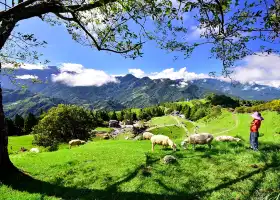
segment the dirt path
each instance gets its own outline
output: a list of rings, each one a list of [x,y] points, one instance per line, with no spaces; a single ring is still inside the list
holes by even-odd
[[[177,123],[178,124],[173,124],[165,125],[155,126],[147,129],[146,131],[150,131],[154,129],[163,127],[176,126],[176,125],[182,127],[186,132],[190,132],[189,131],[185,126],[184,124],[179,121],[177,117],[173,116],[172,117]],[[235,122],[235,125],[232,127],[226,130],[215,133],[212,135],[219,135],[233,130],[237,128],[239,124],[239,120],[237,115],[234,113],[232,113],[232,116]],[[191,122],[195,127],[198,124],[190,120],[187,121]],[[201,125],[204,127],[207,125]]]
[[[148,131],[158,128],[164,127],[175,126],[179,124],[171,124],[167,125],[163,125],[151,127],[145,130]]]
[[[189,131],[185,126],[184,124],[179,121],[177,117],[173,116],[172,117],[175,121],[176,119],[177,124],[181,127],[187,132],[189,132]]]

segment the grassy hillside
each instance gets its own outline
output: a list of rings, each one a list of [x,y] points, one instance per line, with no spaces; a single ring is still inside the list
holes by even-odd
[[[275,112],[263,112],[264,119],[260,133],[265,133],[260,139],[260,152],[254,152],[246,148],[248,141],[248,131],[251,118],[249,114],[240,114],[234,115],[229,112],[224,112],[221,116],[206,124],[200,121],[200,132],[210,132],[219,136],[219,132],[230,130],[221,134],[226,135],[241,135],[246,142],[236,143],[222,143],[214,142],[212,150],[202,145],[193,150],[189,146],[188,150],[184,150],[180,147],[179,143],[185,134],[185,130],[178,125],[154,128],[150,131],[156,134],[166,134],[177,143],[178,149],[175,153],[170,148],[155,147],[155,152],[151,152],[151,145],[149,140],[136,141],[120,139],[116,140],[97,140],[79,147],[75,147],[71,149],[61,149],[55,152],[43,152],[38,154],[24,153],[14,154],[10,156],[13,163],[26,173],[4,180],[4,185],[0,185],[0,193],[1,199],[17,200],[58,199],[80,199],[84,200],[91,199],[187,199],[213,200],[236,199],[244,200],[251,199],[259,200],[266,199],[274,199],[279,195],[280,185],[280,178],[279,174],[280,166],[280,134],[276,133],[280,123],[280,116]],[[184,119],[167,116],[152,119],[152,124],[170,124],[181,122],[185,123],[188,129],[193,129],[193,124]],[[30,136],[10,137],[11,144],[30,144]],[[162,157],[172,154],[179,160],[176,164],[166,165],[162,163]]]
[[[154,134],[159,135],[157,134],[165,135],[169,137],[176,142],[181,142],[184,137],[186,136],[186,132],[185,131],[182,127],[176,126],[168,126],[164,127],[156,128],[150,131],[151,132]]]
[[[234,136],[238,135],[247,140],[249,139],[249,132],[250,122],[252,121],[252,117],[248,114],[233,114],[229,112],[224,112],[221,116],[211,121],[207,125],[202,124],[200,128],[199,132],[207,132],[211,133],[215,135],[230,135]],[[261,136],[259,141],[276,141],[280,139],[280,133],[279,135],[280,125],[280,115],[276,112],[264,111],[262,114],[265,120],[262,123],[260,130]]]
[[[9,154],[15,153],[19,151],[21,147],[28,149],[32,148],[35,145],[32,145],[33,135],[27,135],[23,136],[9,136],[8,140],[9,140],[8,146]]]
[[[161,117],[156,117],[151,119],[150,122],[150,126],[157,126],[172,125],[177,124],[177,121],[171,116],[165,116]]]
[[[227,146],[225,144],[217,145],[211,150],[201,147],[195,151],[189,150],[185,151],[181,149],[174,153],[169,149],[163,150],[157,145],[155,152],[151,153],[151,146],[149,141],[136,141],[114,140],[93,142],[70,150],[66,149],[53,152],[36,154],[24,153],[11,156],[12,160],[17,167],[25,171],[31,178],[26,175],[19,177],[12,177],[4,183],[10,183],[11,187],[0,185],[0,194],[2,199],[20,200],[45,199],[157,199],[208,199],[212,200],[223,199],[248,199],[253,197],[260,199],[268,195],[275,195],[274,191],[280,190],[279,185],[280,178],[278,172],[280,163],[279,152],[273,151],[274,145],[264,153],[259,153],[248,151],[244,147],[234,144]],[[178,163],[174,165],[162,165],[161,158],[167,154],[172,154],[178,158]],[[256,164],[256,168],[250,167],[252,164]],[[13,191],[12,187],[17,189]]]

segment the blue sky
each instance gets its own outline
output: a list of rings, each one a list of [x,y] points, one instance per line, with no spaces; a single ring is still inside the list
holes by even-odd
[[[48,42],[46,48],[40,50],[44,55],[45,58],[51,61],[49,65],[61,66],[61,73],[52,80],[56,81],[60,81],[72,86],[93,85],[105,84],[109,82],[115,81],[114,75],[124,75],[130,72],[137,77],[149,76],[151,78],[168,78],[175,79],[182,78],[186,80],[191,80],[199,78],[207,78],[210,71],[221,72],[222,66],[220,60],[209,59],[209,46],[203,46],[195,50],[190,59],[184,59],[183,53],[168,53],[164,50],[160,50],[154,42],[149,42],[145,44],[143,51],[144,55],[134,60],[126,59],[118,54],[110,53],[89,48],[76,43],[71,37],[64,26],[51,26],[38,18],[34,18],[20,22],[16,30],[25,33],[34,33],[37,38]],[[267,56],[248,56],[241,62],[236,67],[232,76],[236,80],[242,82],[251,82],[278,87],[280,87],[280,57],[276,54],[272,54]],[[203,30],[198,28],[192,19],[191,14],[187,14],[184,23],[190,28],[191,32],[188,39],[199,41],[199,35]],[[250,42],[250,47],[254,48],[260,45],[257,41]],[[29,65],[25,67],[30,69],[39,67]],[[80,73],[74,74],[68,72],[72,70]],[[174,61],[174,56],[178,56],[180,58]],[[27,73],[23,78],[31,77]]]
[[[196,73],[208,73],[211,71],[219,71],[222,69],[219,61],[212,59],[208,59],[209,55],[208,47],[203,47],[196,50],[191,58],[185,60],[182,53],[168,53],[164,50],[159,49],[155,42],[148,42],[144,47],[144,54],[142,58],[140,57],[134,60],[130,59],[126,59],[120,55],[101,51],[97,51],[91,48],[83,46],[74,41],[63,26],[51,26],[37,18],[33,18],[20,23],[18,30],[27,33],[34,33],[39,39],[47,41],[48,45],[43,49],[41,50],[45,57],[51,61],[50,65],[57,65],[60,63],[76,63],[81,64],[85,67],[103,70],[111,74],[126,74],[130,68],[139,68],[148,73],[161,71],[168,68],[174,68],[177,70],[183,67],[187,67],[187,70]],[[174,61],[174,55],[179,56],[179,59]]]

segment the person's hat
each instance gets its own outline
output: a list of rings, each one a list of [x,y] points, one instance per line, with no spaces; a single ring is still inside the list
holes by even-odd
[[[264,120],[264,119],[259,112],[254,112],[251,116],[255,119],[260,120]]]

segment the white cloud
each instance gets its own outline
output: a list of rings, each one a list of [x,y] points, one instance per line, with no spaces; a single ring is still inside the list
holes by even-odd
[[[197,74],[193,72],[188,72],[185,66],[184,68],[182,68],[177,71],[172,68],[166,69],[160,72],[154,72],[149,75],[150,78],[153,79],[168,78],[172,80],[181,79],[183,79],[187,81],[198,79],[207,78],[209,78],[209,76],[205,74]]]
[[[38,79],[38,76],[30,75],[19,75],[21,76],[16,76],[16,79],[25,79],[23,80],[30,79]]]
[[[209,76],[205,74],[201,73],[202,74],[197,74],[192,72],[188,72],[185,66],[184,68],[182,68],[177,71],[173,68],[171,68],[165,69],[160,72],[156,72],[146,73],[142,70],[140,69],[130,69],[128,70],[129,72],[130,73],[136,77],[140,78],[144,77],[148,77],[152,79],[168,79],[166,78],[173,80],[182,79],[186,81],[188,81],[198,79],[209,78]],[[184,83],[183,82],[182,87],[186,86],[186,83]]]
[[[128,70],[129,72],[130,73],[135,76],[135,77],[140,78],[144,77],[145,73],[143,70],[139,69],[130,69]]]
[[[41,70],[48,69],[48,67],[40,64],[23,64],[18,67],[12,64],[3,64],[3,68],[6,68],[19,69],[19,68],[29,70]]]
[[[242,83],[254,83],[271,86],[276,87],[280,87],[280,56],[276,54],[269,54],[271,55],[263,54],[259,54],[257,55],[247,56],[244,60],[244,65],[236,67],[232,76],[233,79],[241,82]]]
[[[82,73],[84,68],[81,64],[69,63],[63,63],[59,68],[61,72],[71,72]]]
[[[190,29],[191,32],[189,33],[191,34],[187,34],[186,39],[191,40],[195,40],[199,39],[201,34],[203,34],[206,30],[207,29],[196,26],[191,26]]]
[[[110,82],[117,82],[117,79],[101,70],[98,70],[86,68],[79,64],[65,63],[60,67],[61,73],[57,75],[52,75],[52,81],[57,82],[61,82],[69,86],[100,86],[106,84]]]

